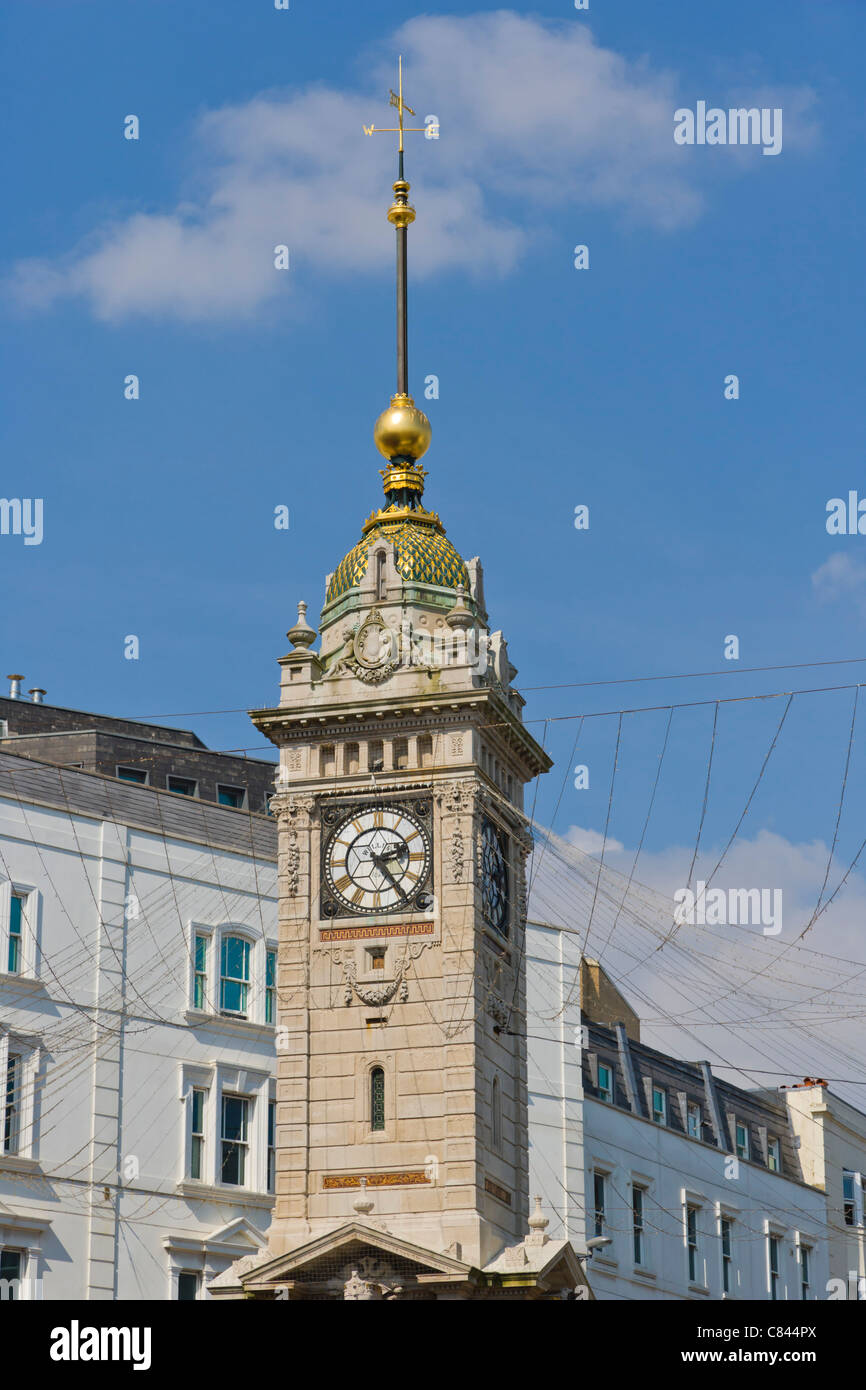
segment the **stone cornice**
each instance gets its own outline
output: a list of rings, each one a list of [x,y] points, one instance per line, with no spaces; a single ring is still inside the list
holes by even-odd
[[[554,763],[496,690],[479,688],[464,692],[454,691],[417,695],[395,695],[389,698],[380,691],[376,697],[317,705],[309,703],[248,711],[252,723],[277,746],[317,738],[350,738],[352,729],[369,737],[371,728],[384,733],[405,732],[411,727],[424,730],[432,723],[438,727],[469,719],[479,728],[500,739],[528,763],[533,773],[548,771]]]

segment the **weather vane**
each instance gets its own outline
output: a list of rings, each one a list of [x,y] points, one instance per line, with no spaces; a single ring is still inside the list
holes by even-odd
[[[414,117],[417,113],[403,100],[402,55],[398,60],[398,91],[390,90],[390,105],[397,110],[398,127],[378,128],[374,125],[362,127],[366,136],[381,133],[398,133],[398,179],[393,185],[394,201],[387,214],[389,220],[396,230],[397,254],[397,395],[392,398],[392,408],[399,399],[402,408],[408,409],[413,419],[417,415],[424,420],[429,433],[429,424],[420,412],[415,411],[408,389],[407,229],[415,221],[415,211],[408,202],[410,186],[404,177],[404,133],[422,133],[431,138],[438,138],[438,123],[434,117],[428,117],[424,127],[404,127],[404,112]],[[380,445],[387,458],[386,449]]]
[[[408,128],[404,127],[404,111],[414,117],[416,113],[404,100],[403,95],[402,72],[402,55],[398,59],[398,92],[390,91],[389,104],[397,109],[398,117],[398,126],[390,128],[377,127],[373,125],[363,127],[365,135],[371,135],[378,133],[398,133],[398,150],[401,166],[404,147],[403,141],[404,133],[420,133],[427,134],[428,128],[424,127]]]

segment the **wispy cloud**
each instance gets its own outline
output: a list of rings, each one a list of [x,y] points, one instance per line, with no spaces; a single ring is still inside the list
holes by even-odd
[[[678,103],[676,78],[645,60],[631,61],[596,43],[584,22],[555,23],[503,11],[462,17],[423,17],[411,20],[387,40],[388,54],[401,50],[418,115],[435,114],[441,121],[441,138],[412,156],[423,182],[423,214],[413,230],[413,271],[422,276],[449,269],[496,277],[512,271],[534,236],[545,233],[551,206],[603,207],[657,228],[671,230],[697,219],[704,201],[697,185],[698,166],[672,141],[673,112]],[[10,285],[20,305],[44,308],[67,296],[83,297],[96,317],[111,321],[138,314],[187,320],[234,319],[255,314],[292,281],[273,267],[273,246],[288,244],[296,270],[348,274],[376,270],[390,261],[390,244],[381,231],[388,154],[377,139],[364,139],[361,124],[384,120],[383,92],[393,77],[384,46],[363,91],[339,92],[317,86],[287,94],[269,94],[203,115],[191,135],[199,192],[158,213],[140,213],[103,224],[62,260],[30,259],[16,265]]]
[[[857,560],[847,553],[842,552],[832,556],[811,575],[813,589],[818,599],[823,602],[848,601],[861,616],[866,616],[866,562]]]

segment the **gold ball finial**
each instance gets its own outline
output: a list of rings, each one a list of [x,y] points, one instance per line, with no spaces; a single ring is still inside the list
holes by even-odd
[[[390,406],[379,416],[374,428],[374,439],[378,450],[386,460],[403,459],[415,461],[421,458],[430,446],[432,430],[429,420],[424,413],[415,406],[413,398],[405,394],[397,394],[392,397]]]

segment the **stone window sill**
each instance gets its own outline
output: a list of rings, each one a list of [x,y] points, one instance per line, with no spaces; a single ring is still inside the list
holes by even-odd
[[[4,1154],[0,1153],[0,1172],[4,1172],[28,1174],[41,1174],[42,1169],[38,1160],[18,1155]]]
[[[177,1194],[186,1198],[210,1201],[229,1202],[234,1205],[258,1207],[271,1210],[275,1203],[275,1194],[258,1192],[232,1185],[214,1185],[190,1179],[186,1179],[177,1185]]]
[[[15,989],[21,992],[35,993],[44,990],[45,986],[42,980],[31,975],[14,973],[0,973],[0,988],[6,987]]]
[[[185,1021],[193,1027],[203,1027],[236,1035],[266,1039],[272,1039],[276,1032],[275,1025],[259,1023],[248,1019],[236,1018],[188,1008],[184,1014]]]

